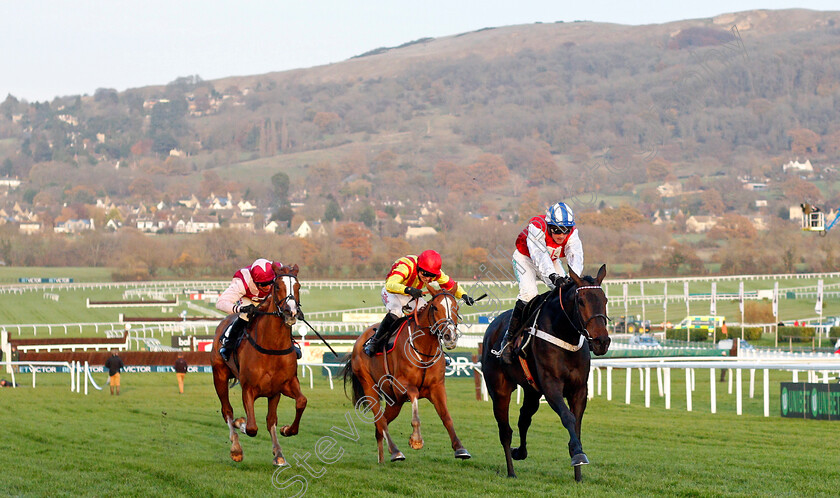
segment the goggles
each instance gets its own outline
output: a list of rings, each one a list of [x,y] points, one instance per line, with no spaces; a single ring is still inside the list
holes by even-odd
[[[274,280],[269,280],[271,281],[261,282],[255,282],[256,285],[260,287],[264,287],[272,285],[274,282]]]
[[[437,277],[437,274],[424,270],[419,270],[419,273],[423,276],[430,278],[434,278]]]
[[[549,229],[552,234],[567,234],[571,231],[572,227],[562,226],[551,225],[550,224]]]

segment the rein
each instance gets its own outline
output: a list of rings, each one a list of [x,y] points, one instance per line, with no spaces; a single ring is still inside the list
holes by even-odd
[[[585,341],[591,346],[592,337],[588,331],[587,327],[592,320],[598,317],[602,317],[605,321],[605,325],[610,321],[609,317],[604,314],[599,313],[592,316],[582,324],[582,318],[577,304],[579,300],[579,291],[589,289],[597,289],[603,292],[603,288],[599,285],[583,285],[575,288],[574,301],[574,313],[575,320],[570,317],[565,308],[563,300],[562,289],[558,289],[558,295],[561,309],[565,317],[580,337],[577,344],[571,344],[541,330],[537,330],[535,325],[530,332],[531,334],[566,350],[574,352],[580,349]]]
[[[284,318],[282,311],[280,311],[281,306],[290,298],[294,299],[293,290],[287,289],[287,295],[282,299],[278,299],[276,291],[278,290],[277,277],[291,277],[298,280],[294,274],[283,274],[277,275],[272,285],[272,299],[275,306],[275,310],[270,312],[257,309],[251,313],[256,316],[274,316],[280,318]],[[289,354],[295,351],[294,346],[294,340],[291,333],[291,327],[289,327],[289,335],[293,345],[288,348],[280,350],[267,349],[259,345],[246,327],[244,332],[244,336],[255,349],[262,354],[279,356]]]
[[[429,334],[436,338],[438,346],[437,351],[433,354],[426,354],[419,351],[414,344],[414,336],[409,333],[409,344],[415,353],[422,357],[433,358],[442,354],[443,350],[441,343],[441,338],[433,328],[437,325],[437,321],[433,324],[431,323],[424,327],[420,326],[418,314],[418,308],[416,305],[413,312],[413,320],[418,330],[427,330]],[[424,310],[428,309],[427,313],[434,317],[433,311],[437,309],[430,301],[423,309]],[[454,295],[442,289],[435,297],[438,295],[451,296],[455,300]],[[452,321],[451,319],[446,319],[447,322]],[[456,325],[456,334],[457,332],[457,323]],[[438,329],[441,327],[435,327]]]

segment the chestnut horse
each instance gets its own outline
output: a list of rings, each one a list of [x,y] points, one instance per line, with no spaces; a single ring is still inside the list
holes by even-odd
[[[444,290],[436,291],[429,288],[433,298],[423,307],[415,310],[412,316],[398,323],[398,333],[392,349],[371,358],[364,351],[364,344],[374,332],[374,327],[368,328],[357,340],[343,372],[346,390],[347,381],[352,382],[354,404],[359,408],[371,409],[374,421],[379,463],[383,463],[383,437],[387,442],[392,461],[404,460],[405,456],[397,447],[388,431],[388,424],[398,416],[404,403],[410,400],[412,408],[412,434],[409,440],[410,447],[417,450],[421,449],[424,443],[420,431],[418,401],[421,397],[430,400],[448,432],[456,459],[469,459],[470,455],[456,435],[453,422],[448,410],[444,382],[446,369],[442,347],[453,349],[458,341],[458,303],[454,296]],[[380,404],[381,398],[385,399],[386,406],[383,413]]]
[[[582,480],[580,466],[589,463],[581,444],[581,421],[586,407],[590,369],[590,350],[596,355],[606,354],[610,344],[606,311],[607,297],[600,285],[606,274],[606,265],[602,265],[595,279],[589,276],[580,278],[570,269],[571,282],[537,298],[528,306],[523,324],[527,327],[521,334],[523,343],[530,341],[526,360],[515,359],[512,365],[506,365],[490,351],[497,348],[510,320],[511,311],[504,312],[490,324],[485,334],[481,359],[485,382],[491,399],[506,460],[508,477],[516,477],[512,460],[522,460],[527,457],[526,436],[534,414],[540,406],[540,398],[544,395],[549,405],[559,416],[570,437],[568,446],[576,481]],[[512,430],[509,424],[509,408],[512,391],[520,384],[525,392],[518,422],[521,446],[511,449]]]
[[[252,437],[256,436],[258,429],[254,412],[254,400],[260,397],[268,397],[267,427],[272,439],[274,465],[282,466],[287,464],[279,445],[276,428],[277,420],[277,407],[282,394],[295,400],[296,414],[292,424],[282,427],[279,432],[284,438],[298,434],[299,423],[307,402],[301,391],[297,375],[297,363],[291,332],[299,312],[299,297],[298,266],[286,267],[274,263],[275,278],[270,295],[259,305],[243,332],[241,344],[230,358],[230,363],[226,363],[219,354],[220,338],[227,327],[237,318],[236,314],[227,317],[217,326],[211,363],[213,371],[215,388],[222,406],[222,415],[230,430],[231,458],[237,462],[242,461],[243,455],[236,428]],[[234,413],[228,395],[230,379],[237,379],[241,386],[243,403],[247,419],[234,419]]]

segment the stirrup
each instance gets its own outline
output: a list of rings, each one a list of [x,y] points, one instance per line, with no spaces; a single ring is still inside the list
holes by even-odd
[[[230,357],[230,352],[225,347],[221,347],[223,348],[220,348],[219,353],[222,358],[225,362],[229,361]]]
[[[373,345],[374,336],[371,336],[365,343],[363,347],[363,349],[364,353],[370,357],[374,357],[376,353],[373,349],[374,343]]]

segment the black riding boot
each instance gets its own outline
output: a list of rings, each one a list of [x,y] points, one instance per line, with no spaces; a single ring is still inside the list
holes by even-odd
[[[508,365],[512,363],[512,355],[513,345],[519,333],[521,322],[527,302],[521,300],[517,300],[511,316],[508,328],[502,340],[497,356],[501,358],[502,362]]]
[[[397,316],[389,312],[381,322],[374,335],[367,342],[365,346],[365,353],[369,356],[373,356],[382,348],[390,333],[391,328],[398,318]]]
[[[238,317],[231,326],[226,337],[224,339],[222,346],[219,351],[220,354],[225,361],[229,360],[230,355],[235,348],[238,339],[248,322],[240,317]]]

